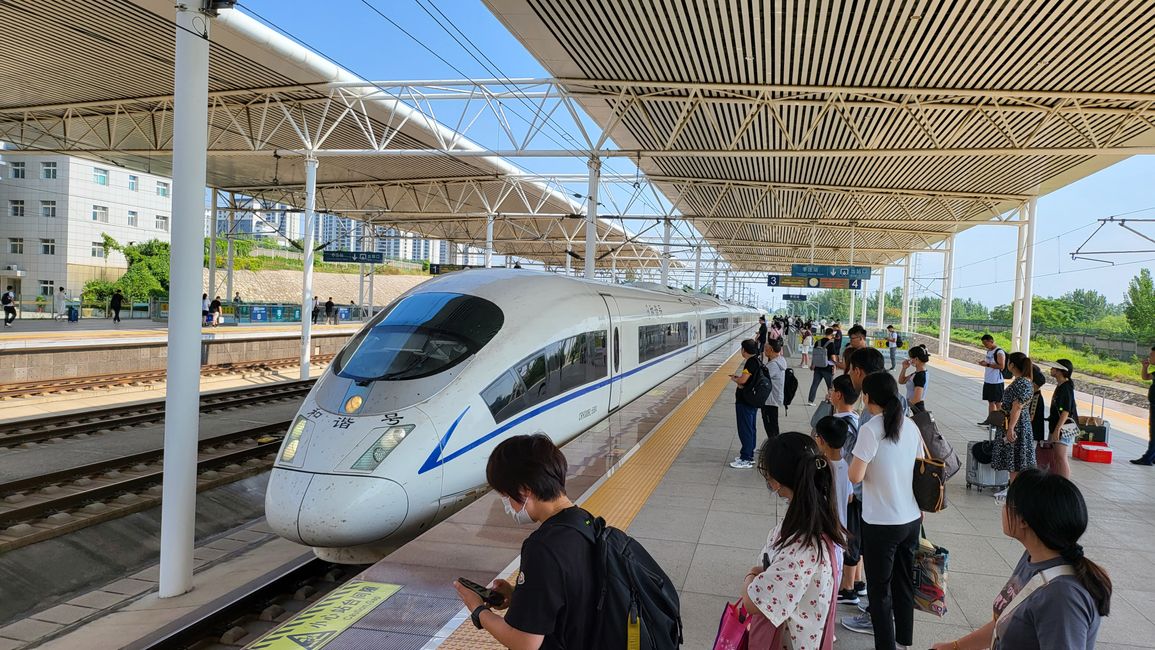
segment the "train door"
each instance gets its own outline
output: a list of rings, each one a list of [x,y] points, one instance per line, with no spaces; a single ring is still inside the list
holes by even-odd
[[[613,380],[610,384],[608,412],[612,412],[621,406],[623,385],[619,379],[621,372],[621,318],[616,299],[612,296],[605,294],[601,294],[606,305],[610,321],[609,337],[607,343],[607,353],[610,376]]]

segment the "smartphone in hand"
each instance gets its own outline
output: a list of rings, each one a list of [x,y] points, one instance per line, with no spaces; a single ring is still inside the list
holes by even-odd
[[[504,596],[496,591],[487,588],[460,576],[457,580],[459,584],[480,596],[485,603],[491,606],[500,606],[505,600]]]

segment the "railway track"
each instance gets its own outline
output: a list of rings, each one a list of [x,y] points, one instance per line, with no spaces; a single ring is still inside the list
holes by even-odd
[[[366,567],[338,565],[319,560],[309,553],[211,603],[204,608],[162,629],[150,637],[131,646],[132,650],[217,650],[240,647],[251,642],[339,587]]]
[[[0,423],[0,449],[29,446],[75,436],[85,436],[163,421],[165,404],[163,399],[149,402],[77,413],[65,414]],[[266,403],[277,400],[304,397],[316,380],[306,380],[268,384],[201,395],[200,411],[205,413]]]
[[[0,386],[0,400],[36,396],[119,387],[137,386],[155,383],[165,379],[166,370],[154,370],[129,373],[118,373],[41,381],[11,383]],[[221,364],[202,367],[202,376],[216,376],[257,372],[271,372],[299,365],[299,358],[287,358],[254,362]],[[313,356],[313,363],[324,363],[330,361],[334,354]]]
[[[163,450],[154,450],[0,484],[0,554],[155,506],[160,503]],[[272,464],[284,433],[292,422],[286,421],[201,440],[198,453],[198,492],[265,472]]]

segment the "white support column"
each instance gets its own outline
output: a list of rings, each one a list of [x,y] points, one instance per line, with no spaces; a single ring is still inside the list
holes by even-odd
[[[855,322],[856,306],[857,290],[850,289],[849,317],[848,317],[847,328],[851,327]],[[850,246],[849,265],[853,266],[854,262],[856,242],[855,233],[852,226],[850,241]],[[866,309],[864,304],[863,312],[865,313]]]
[[[944,259],[942,293],[943,298],[940,315],[939,356],[944,358],[949,357],[950,345],[950,333],[952,320],[954,253],[955,236],[952,232],[947,241],[947,247],[944,253]]]
[[[661,272],[660,284],[665,287],[669,285],[670,253],[670,247],[672,232],[671,220],[668,218],[664,220],[663,237],[663,250],[660,268]]]
[[[588,160],[589,180],[587,196],[587,209],[585,235],[584,270],[584,277],[593,281],[596,261],[596,249],[598,200],[598,189],[600,182],[600,172],[601,164],[600,159],[593,157]]]
[[[1033,265],[1036,235],[1037,207],[1037,198],[1033,197],[1027,202],[1027,216],[1025,240],[1026,253],[1023,274],[1024,274],[1023,287],[1021,340],[1018,350],[1029,356],[1031,340],[1033,300]]]
[[[713,262],[712,278],[711,283],[711,293],[720,297],[721,293],[718,286],[718,259],[716,252]]]
[[[301,319],[300,378],[306,381],[310,376],[311,350],[311,309],[313,294],[314,233],[316,216],[315,212],[316,196],[316,178],[318,159],[310,153],[305,159],[306,182],[306,205],[301,217],[303,249],[303,277]]]
[[[365,298],[366,264],[362,262],[359,266],[358,299],[358,305],[364,314],[366,305]],[[366,250],[366,224],[363,220],[358,226],[359,234],[356,238],[356,251],[363,252]]]
[[[1019,208],[1019,221],[1017,229],[1017,244],[1015,260],[1015,279],[1012,311],[1011,351],[1018,351],[1022,349],[1022,320],[1023,314],[1026,255],[1026,237],[1027,233],[1025,229],[1027,205],[1022,203]]]
[[[572,258],[571,254],[572,248],[571,244],[567,243],[564,264],[565,275],[568,276],[572,275]]]
[[[877,320],[876,327],[882,330],[885,326],[884,320],[885,318],[885,297],[886,273],[887,267],[883,266],[880,271],[879,278],[878,300],[877,313]]]
[[[911,325],[910,302],[910,298],[911,274],[912,270],[911,265],[911,254],[908,254],[905,260],[904,267],[904,275],[902,291],[901,316],[901,323],[900,330],[903,332],[910,332]]]
[[[493,248],[494,218],[496,217],[492,214],[487,215],[486,228],[486,247],[484,257],[485,268],[492,268]]]
[[[375,286],[376,264],[372,262],[369,266],[368,296],[367,305],[367,318],[371,318],[374,314],[375,302]],[[376,233],[376,228],[370,228],[370,235],[369,242],[371,251],[376,252],[378,247]]]
[[[695,247],[695,260],[694,283],[694,292],[699,293],[701,289],[701,274],[702,252],[700,244]]]
[[[226,266],[226,292],[227,298],[230,302],[234,295],[234,282],[235,254],[234,241],[236,212],[231,209],[228,214],[227,223],[228,230],[226,234],[227,249]],[[235,209],[235,201],[230,201],[230,207]]]
[[[162,598],[175,597],[192,590],[199,425],[201,322],[200,304],[207,149],[209,34],[210,17],[180,4],[176,11],[173,117],[173,149],[172,242],[170,264],[170,302],[168,327],[167,384],[165,403],[161,539],[158,595]]]
[[[216,279],[216,272],[217,216],[217,204],[219,196],[218,190],[214,188],[210,193],[212,197],[211,206],[209,217],[210,230],[209,237],[209,253],[207,256],[208,275],[207,290],[210,300],[214,298],[217,290]]]

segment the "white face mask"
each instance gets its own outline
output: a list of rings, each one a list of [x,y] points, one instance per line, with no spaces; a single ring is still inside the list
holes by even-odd
[[[515,511],[508,496],[502,495],[501,498],[503,502],[506,513],[512,517],[517,524],[522,525],[528,525],[534,523],[528,512],[527,503],[528,505],[528,497],[521,511]]]

